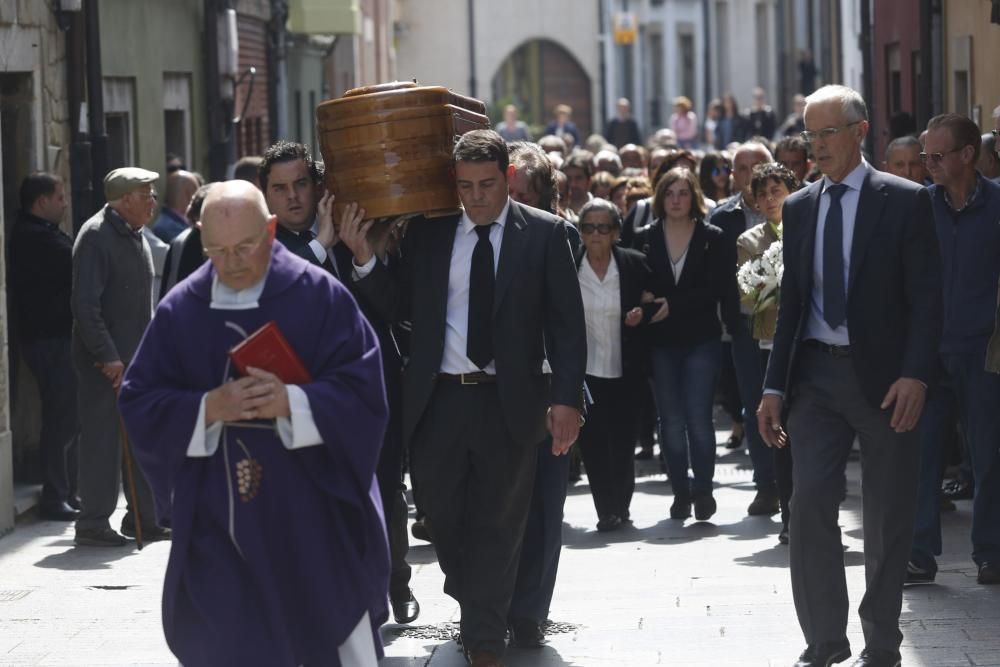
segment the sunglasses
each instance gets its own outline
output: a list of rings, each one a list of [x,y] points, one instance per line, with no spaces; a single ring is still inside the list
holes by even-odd
[[[940,163],[944,158],[947,155],[961,151],[965,146],[942,152],[930,153],[922,152],[918,154],[921,162],[925,163],[929,162],[935,164]]]
[[[615,227],[614,225],[607,223],[601,223],[597,224],[589,223],[584,223],[580,225],[580,229],[583,234],[589,234],[598,233],[603,235],[607,235],[614,231]]]

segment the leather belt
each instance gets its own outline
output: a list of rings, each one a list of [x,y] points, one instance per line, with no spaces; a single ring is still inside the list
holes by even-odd
[[[843,346],[828,344],[818,340],[812,339],[808,339],[803,342],[803,347],[814,349],[835,357],[847,357],[851,356],[851,350],[850,346]]]
[[[456,374],[439,373],[437,377],[443,381],[452,382],[464,385],[495,384],[497,380],[495,375],[487,373],[484,370],[472,373]]]

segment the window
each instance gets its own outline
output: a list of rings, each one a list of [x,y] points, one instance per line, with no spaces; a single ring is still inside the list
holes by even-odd
[[[885,53],[887,74],[886,80],[887,84],[887,102],[890,115],[897,113],[902,110],[902,95],[901,82],[902,78],[900,60],[900,52],[899,43],[887,45]]]
[[[32,171],[39,168],[34,140],[36,124],[36,118],[34,108],[34,89],[33,74],[29,72],[17,72],[15,73],[0,73],[0,142],[2,142],[3,210],[9,225],[13,221],[20,204],[18,200],[21,181]]]
[[[182,161],[190,168],[193,158],[191,142],[191,94],[190,75],[185,73],[165,73],[163,81],[164,137],[164,145],[165,153],[172,153],[181,157]]]
[[[659,127],[664,124],[664,67],[665,59],[663,38],[662,33],[657,30],[648,32],[647,44],[651,82],[650,89],[651,93],[649,102],[650,106],[650,126]]]
[[[770,24],[768,18],[768,5],[764,3],[758,3],[755,7],[755,25],[756,33],[755,38],[757,46],[756,51],[756,84],[766,90],[772,90],[770,78],[771,71],[770,50],[772,42]]]
[[[692,99],[696,99],[695,68],[695,50],[694,35],[686,29],[678,34],[678,60],[680,88],[679,93]]]
[[[108,156],[110,169],[126,166],[132,166],[136,164],[135,144],[134,79],[125,77],[117,78],[104,78],[103,91],[106,129],[108,137]]]

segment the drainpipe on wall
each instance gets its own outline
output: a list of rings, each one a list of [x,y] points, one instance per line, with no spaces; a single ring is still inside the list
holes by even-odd
[[[269,70],[268,86],[271,138],[272,142],[288,137],[287,37],[288,4],[286,0],[271,0],[271,19],[269,27],[270,39],[270,46],[268,50]]]
[[[862,95],[871,105],[874,100],[873,66],[871,12],[871,0],[860,0],[861,29],[860,34],[860,45],[862,52],[863,74],[863,88]],[[877,122],[878,114],[869,114],[870,128],[865,140],[865,149],[869,155],[874,157],[875,141],[877,134]]]
[[[467,0],[468,16],[468,35],[469,57],[469,69],[470,73],[469,80],[469,97],[477,98],[476,62],[475,51],[475,31],[474,8],[474,0]]]
[[[106,132],[103,98],[103,81],[101,55],[100,22],[98,0],[85,0],[84,6],[86,25],[86,71],[88,106],[88,131],[91,147],[91,173],[92,191],[91,208],[95,210],[105,205],[103,180],[109,170],[108,139]]]
[[[69,24],[65,34],[67,104],[68,110],[70,135],[69,158],[72,222],[74,235],[96,209],[93,201],[91,144],[88,140],[86,131],[80,124],[84,101],[84,83],[86,79],[86,40],[84,15],[80,12],[73,12],[68,18]]]

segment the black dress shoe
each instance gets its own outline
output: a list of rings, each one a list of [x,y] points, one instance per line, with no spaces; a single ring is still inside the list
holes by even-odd
[[[120,546],[124,546],[130,542],[124,537],[108,527],[108,528],[82,530],[78,528],[75,533],[74,541],[76,545],[81,546],[111,547]]]
[[[810,646],[806,648],[795,663],[793,667],[827,667],[844,661],[849,658],[851,654],[849,643],[846,639],[838,642],[823,643]]]
[[[156,526],[142,527],[142,541],[144,544],[158,541],[170,541],[172,538],[172,533],[170,529]],[[122,534],[129,538],[136,539],[136,533],[134,524],[123,522],[120,529]]]
[[[974,484],[968,481],[958,480],[951,480],[942,485],[942,492],[944,497],[951,500],[967,500],[974,498]]]
[[[43,501],[39,506],[39,515],[42,519],[54,521],[74,521],[78,516],[80,512],[65,501]]]
[[[748,507],[747,512],[749,516],[774,516],[780,512],[780,508],[779,497],[776,489],[770,488],[762,488],[757,491],[754,499]]]
[[[707,521],[714,515],[717,509],[717,504],[711,493],[698,496],[694,499],[694,512],[696,521]]]
[[[432,543],[432,539],[426,518],[421,518],[413,522],[411,529],[411,535],[416,539],[427,542]]]
[[[690,499],[675,496],[674,500],[670,508],[670,518],[676,520],[683,520],[690,517],[692,513],[692,504]]]
[[[608,532],[613,531],[621,527],[622,521],[617,515],[609,515],[600,519],[595,528],[600,532]]]
[[[783,545],[789,545],[789,530],[788,525],[786,522],[779,533],[778,538],[779,543]]]
[[[541,628],[541,624],[529,619],[516,619],[509,622],[509,631],[511,644],[519,648],[539,648],[543,646],[545,642],[544,635]]]
[[[1000,584],[1000,563],[995,562],[984,561],[979,566],[977,579],[977,583],[984,585],[993,585]]]
[[[911,559],[907,565],[907,572],[905,581],[905,585],[910,585],[929,584],[934,582],[936,575],[936,567],[923,567]]]
[[[394,620],[399,624],[408,624],[413,622],[419,616],[420,610],[419,602],[415,598],[411,589],[408,588],[406,596],[391,599],[391,604]]]
[[[898,651],[892,651],[884,649],[870,649],[866,648],[853,663],[851,667],[900,667],[901,663],[901,657]]]

